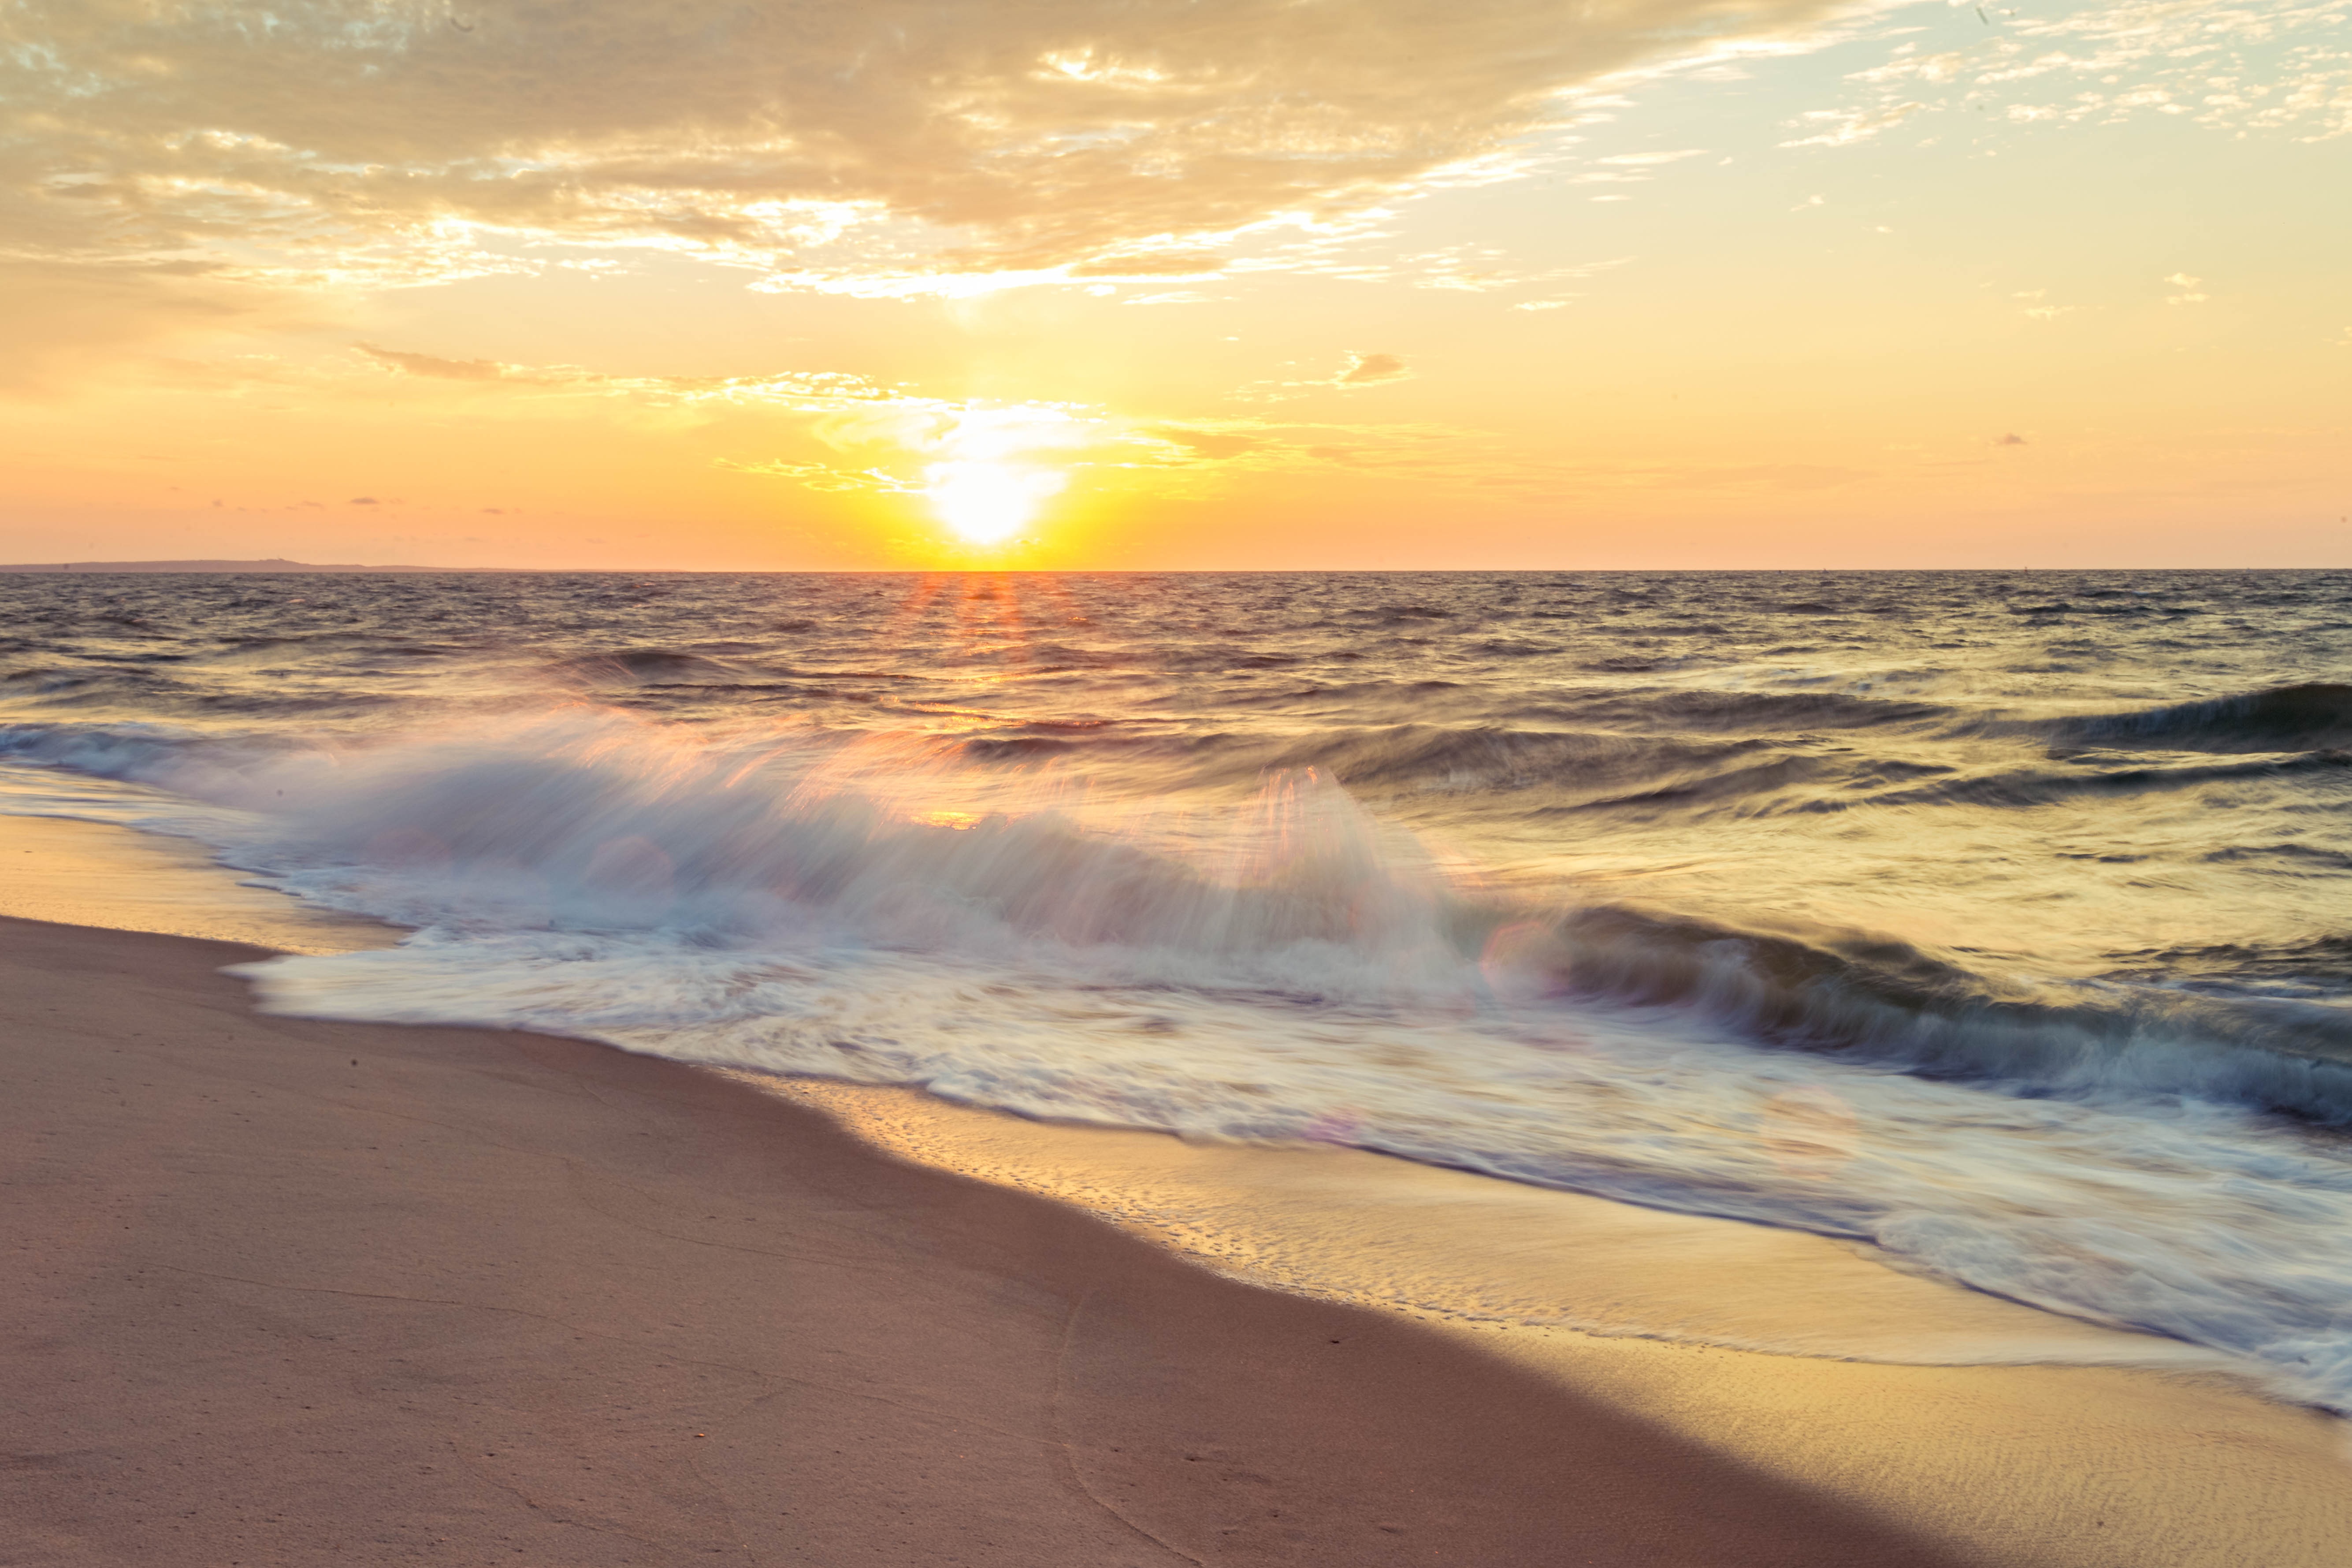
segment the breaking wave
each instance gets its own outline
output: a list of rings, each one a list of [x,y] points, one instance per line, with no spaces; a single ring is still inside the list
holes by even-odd
[[[1817,928],[1761,929],[1605,902],[1518,904],[1452,879],[1412,836],[1366,815],[1325,770],[1282,769],[1242,812],[1097,800],[1055,771],[972,764],[1050,755],[1063,742],[795,735],[733,744],[610,711],[570,709],[520,726],[501,742],[432,734],[335,750],[208,739],[147,726],[0,728],[0,755],[163,788],[255,816],[227,850],[236,862],[354,910],[423,928],[670,931],[720,944],[810,937],[995,961],[1079,962],[1101,980],[1282,994],[1317,1003],[1381,1005],[1439,994],[1495,1005],[1494,932],[1512,930],[1507,990],[1522,1000],[1541,995],[1682,1010],[1759,1046],[1855,1056],[1917,1073],[2036,1092],[2185,1094],[2333,1122],[2352,1121],[2352,1009],[2287,994],[2220,994],[2134,977],[2029,984],[1885,937]],[[1527,752],[1488,734],[1378,734],[1385,768],[1528,765]],[[1625,747],[1614,738],[1562,736],[1538,755],[1603,763]]]
[[[2352,746],[2352,684],[2305,683],[2137,711],[2066,721],[2053,728],[2057,740],[2082,744],[2231,752],[2320,751]]]
[[[2270,593],[2303,641],[2167,657],[2175,611],[2102,620],[2097,646],[2010,607],[2019,593],[2124,605],[2105,585],[1927,576],[1686,584],[1664,579],[1154,580],[1144,616],[1132,583],[556,579],[257,589],[13,588],[27,640],[0,646],[0,761],[51,770],[46,805],[203,837],[230,863],[287,891],[413,928],[397,949],[254,965],[267,1005],[323,1016],[523,1026],[692,1060],[900,1085],[1019,1113],[1217,1138],[1328,1141],[1557,1187],[1850,1237],[1978,1289],[2223,1352],[2295,1398],[2352,1406],[2352,1269],[2338,1242],[2352,1226],[2352,982],[2341,921],[2348,689],[2302,678],[2334,664],[2340,583],[2171,581],[2166,604],[2206,598],[2217,637]],[[2222,678],[2242,695],[2133,706],[2116,679],[2163,691]],[[1860,910],[1900,937],[1800,915]]]
[[[1748,929],[1603,903],[1543,910],[1481,891],[1318,774],[1277,774],[1245,809],[1209,814],[1095,802],[1052,773],[973,767],[940,738],[799,738],[736,746],[609,713],[570,711],[492,742],[445,735],[338,752],[231,752],[150,735],[46,747],[244,809],[226,856],[308,897],[419,928],[401,948],[247,966],[268,1006],[309,1016],[540,1028],[686,1059],[897,1084],[1024,1114],[1227,1139],[1318,1140],[1621,1199],[1852,1237],[1979,1289],[2226,1352],[2292,1397],[2352,1405],[2352,1353],[2336,1325],[2352,1271],[2313,1264],[2352,1221],[2352,1163],[2262,1111],[2341,1121],[2352,1106],[2342,1014],[2286,1000],[2202,996],[2123,981],[2021,991],[1916,946],[1849,933]]]

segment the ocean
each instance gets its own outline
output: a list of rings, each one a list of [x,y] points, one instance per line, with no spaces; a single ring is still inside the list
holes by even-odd
[[[1888,1263],[2062,1314],[2203,1346],[2287,1399],[2352,1405],[2352,572],[1708,574],[0,576],[0,811],[92,819],[196,840],[262,886],[409,929],[399,946],[245,965],[268,1007],[318,1017],[531,1027],[688,1060],[922,1090],[1029,1117],[1248,1142],[1341,1144],[1507,1180],[1863,1242]]]

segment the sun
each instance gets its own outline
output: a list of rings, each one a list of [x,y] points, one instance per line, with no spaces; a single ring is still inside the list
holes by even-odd
[[[1033,520],[1043,504],[1065,487],[1068,476],[1057,470],[1028,464],[990,459],[959,459],[932,464],[926,468],[924,494],[940,521],[962,539],[975,544],[998,544],[1012,538]]]

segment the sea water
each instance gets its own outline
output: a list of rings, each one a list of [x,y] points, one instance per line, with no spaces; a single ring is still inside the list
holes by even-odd
[[[249,965],[268,1006],[310,1016],[532,1026],[689,1060],[894,1085],[1025,1115],[1223,1140],[1343,1144],[1502,1178],[1867,1242],[1898,1265],[2081,1319],[2161,1333],[2228,1357],[2286,1397],[2352,1407],[2352,573],[1885,573],[1631,574],[26,576],[0,580],[0,809],[85,817],[195,838],[269,887],[413,929],[399,947]]]

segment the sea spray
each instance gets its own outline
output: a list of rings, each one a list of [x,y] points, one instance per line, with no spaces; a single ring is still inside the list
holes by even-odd
[[[895,1084],[1027,1114],[1228,1139],[1333,1141],[1528,1182],[1870,1241],[1906,1265],[2074,1315],[2153,1330],[2234,1355],[2293,1397],[2347,1404],[2346,1071],[2352,984],[2340,947],[2352,874],[2341,700],[2352,580],[2316,574],[2036,577],[1920,574],[1808,578],[528,579],[216,587],[95,584],[5,585],[21,635],[0,654],[0,748],[16,805],[197,836],[266,884],[416,928],[397,951],[257,965],[269,1005],[322,1016],[530,1026],[681,1058]]]

